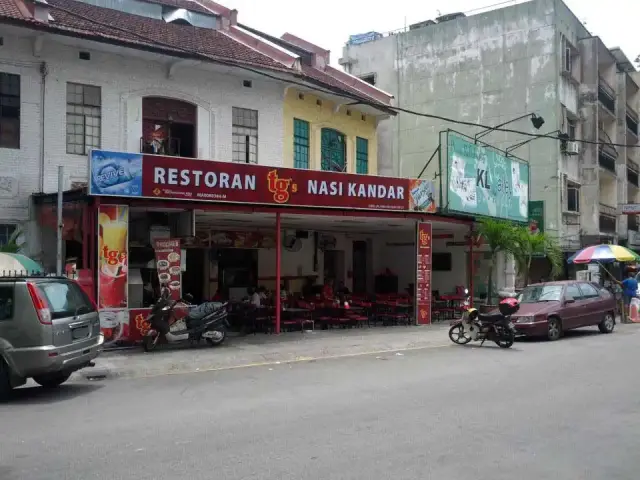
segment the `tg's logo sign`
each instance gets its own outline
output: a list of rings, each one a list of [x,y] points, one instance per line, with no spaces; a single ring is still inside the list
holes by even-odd
[[[287,203],[290,200],[291,194],[297,192],[297,185],[293,182],[291,178],[279,178],[277,170],[271,170],[267,176],[268,188],[269,192],[273,194],[273,198],[276,203],[281,204]]]
[[[423,247],[429,247],[430,245],[431,235],[427,232],[421,230],[419,233],[420,246]]]

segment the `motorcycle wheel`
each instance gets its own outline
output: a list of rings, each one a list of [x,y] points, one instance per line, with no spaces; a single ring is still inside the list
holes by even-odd
[[[142,345],[145,352],[150,352],[154,350],[157,344],[157,340],[156,342],[157,337],[152,337],[148,335],[145,335],[142,340]]]
[[[471,336],[465,336],[464,328],[462,324],[458,324],[451,327],[449,331],[449,337],[452,342],[461,345],[465,345],[471,341]]]
[[[216,332],[218,335],[217,334],[215,338],[206,338],[206,342],[211,346],[216,346],[220,345],[225,341],[226,337],[226,332],[223,328],[223,330],[217,330]]]
[[[499,347],[505,349],[510,348],[513,344],[515,340],[515,335],[512,331],[508,330],[503,330],[499,335],[495,342]]]

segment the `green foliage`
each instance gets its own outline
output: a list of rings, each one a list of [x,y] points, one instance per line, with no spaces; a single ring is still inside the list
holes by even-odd
[[[5,253],[19,253],[22,249],[22,243],[18,244],[18,239],[22,234],[22,230],[18,227],[11,236],[6,244],[0,246],[0,252]]]
[[[505,221],[492,219],[483,219],[478,224],[476,232],[483,239],[491,254],[491,260],[487,275],[488,290],[487,295],[487,303],[491,304],[493,297],[493,274],[496,264],[498,254],[501,253],[514,259],[519,273],[524,277],[526,282],[530,281],[529,275],[532,259],[538,256],[546,256],[551,265],[551,277],[554,278],[561,274],[564,261],[563,254],[555,238],[543,233],[532,233],[528,226],[520,225]]]
[[[532,233],[530,229],[525,226],[514,227],[514,247],[512,251],[519,274],[524,278],[526,284],[530,283],[530,269],[533,258],[541,256],[545,256],[548,260],[551,266],[551,279],[555,278],[561,274],[563,268],[564,260],[562,251],[556,239],[545,233]]]
[[[501,252],[508,256],[513,255],[513,249],[515,244],[516,232],[516,227],[512,223],[504,221],[486,218],[480,221],[476,230],[476,234],[482,238],[484,242],[488,247],[491,255],[489,268],[487,274],[487,303],[490,304],[493,300],[493,272],[496,265],[497,257]]]

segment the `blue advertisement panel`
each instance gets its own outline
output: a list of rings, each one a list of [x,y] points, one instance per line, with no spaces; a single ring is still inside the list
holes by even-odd
[[[447,209],[476,216],[485,216],[526,223],[529,219],[529,165],[520,160],[507,156],[495,149],[474,143],[449,132],[447,144],[448,185],[447,194]]]
[[[142,197],[142,154],[92,150],[89,156],[89,195]]]

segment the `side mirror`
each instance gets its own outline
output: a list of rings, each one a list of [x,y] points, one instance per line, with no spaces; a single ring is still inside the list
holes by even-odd
[[[183,296],[183,299],[189,301],[187,302],[192,302],[193,300],[193,296],[190,294],[188,293]]]
[[[566,298],[565,296],[565,302],[563,303],[568,304],[575,303],[575,299],[571,296],[567,296]]]

